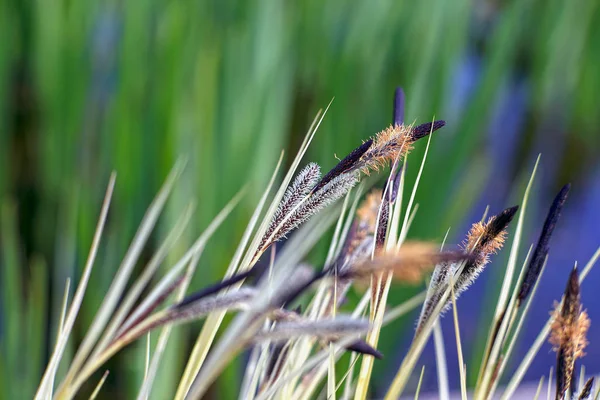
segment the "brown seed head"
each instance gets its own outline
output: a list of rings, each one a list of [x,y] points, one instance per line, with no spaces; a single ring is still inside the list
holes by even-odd
[[[575,361],[585,355],[584,350],[588,343],[586,337],[590,324],[590,320],[586,312],[582,310],[580,302],[580,293],[579,282],[576,267],[571,272],[566,288],[562,305],[556,303],[552,318],[551,331],[549,341],[553,346],[553,350],[557,352],[557,386],[556,399],[563,399],[566,391],[571,385],[573,381]]]
[[[373,140],[371,148],[362,156],[360,165],[362,170],[365,174],[369,174],[369,171],[373,169],[377,170],[382,167],[388,164],[388,162],[393,162],[396,158],[401,159],[410,151],[415,140],[412,135],[412,126],[398,125],[392,125],[377,134]]]

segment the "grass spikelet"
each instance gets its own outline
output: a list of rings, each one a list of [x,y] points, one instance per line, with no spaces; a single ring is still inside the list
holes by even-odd
[[[586,337],[590,324],[589,318],[586,312],[582,310],[580,299],[580,289],[578,275],[576,267],[571,271],[565,291],[564,300],[561,307],[557,306],[554,312],[549,341],[553,346],[553,350],[557,353],[557,366],[556,377],[557,381],[556,400],[564,399],[567,390],[571,388],[574,377],[575,361],[585,355],[584,350],[588,343]]]
[[[455,285],[457,298],[473,283],[489,262],[490,255],[495,254],[501,249],[507,235],[505,230],[518,210],[518,206],[514,206],[503,211],[499,214],[490,218],[486,224],[479,222],[473,225],[464,244],[464,248],[469,251],[474,255],[474,259],[467,262],[462,272],[456,281]]]
[[[517,297],[519,306],[525,301],[529,294],[538,277],[547,254],[549,250],[549,242],[559,218],[570,189],[570,184],[566,184],[561,190],[555,198],[549,210],[541,232],[535,249],[530,262],[528,266]]]
[[[578,399],[580,400],[584,400],[590,398],[592,392],[594,380],[594,377],[590,377],[585,383],[582,388],[580,393],[579,394]]]
[[[281,221],[270,236],[263,242],[262,251],[272,243],[274,243],[305,222],[311,217],[329,205],[333,203],[345,195],[357,183],[358,178],[356,173],[351,172],[337,176],[321,188],[313,193],[298,205]]]
[[[288,187],[271,220],[271,222],[263,237],[263,243],[260,244],[259,248],[264,247],[265,241],[269,239],[275,230],[285,217],[308,195],[319,180],[321,176],[320,168],[318,164],[314,163],[310,163],[298,173],[292,184]]]

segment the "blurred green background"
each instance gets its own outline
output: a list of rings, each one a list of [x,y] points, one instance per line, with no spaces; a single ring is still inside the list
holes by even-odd
[[[456,227],[455,243],[474,209],[481,216],[481,201],[500,207],[521,195],[523,180],[532,168],[532,157],[541,151],[549,153],[542,187],[550,192],[566,179],[583,182],[597,165],[600,113],[600,4],[595,0],[419,1],[187,1],[82,1],[0,0],[0,190],[1,222],[0,397],[14,399],[32,397],[53,344],[66,277],[79,280],[110,172],[117,170],[117,183],[107,229],[73,338],[81,339],[151,199],[178,156],[187,156],[188,165],[153,238],[153,244],[160,240],[189,201],[197,201],[194,222],[162,271],[181,254],[225,203],[245,184],[251,190],[211,241],[192,284],[194,289],[220,278],[282,149],[289,164],[316,112],[335,99],[304,161],[318,161],[326,171],[337,159],[391,122],[393,90],[400,84],[407,94],[406,122],[428,122],[434,117],[445,119],[448,125],[435,136],[417,199],[420,207],[412,232],[414,237],[440,240],[449,226]],[[143,375],[145,344],[131,346],[107,365],[111,373],[100,397],[116,399],[134,398]],[[170,398],[200,324],[176,327],[155,385],[153,399]],[[381,349],[390,356],[376,366],[375,381],[380,384],[399,362],[401,330],[413,325],[406,319],[385,329]],[[222,399],[236,396],[241,365],[240,361],[224,374],[212,393]],[[409,181],[413,180],[424,146],[419,143],[409,166]],[[396,304],[415,289],[393,289],[389,303]],[[486,201],[479,195],[487,188]]]

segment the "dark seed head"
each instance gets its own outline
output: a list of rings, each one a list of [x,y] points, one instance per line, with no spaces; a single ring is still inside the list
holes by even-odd
[[[394,125],[401,125],[404,123],[405,107],[405,95],[403,90],[401,87],[397,87],[395,91],[394,98],[394,108],[393,121]]]
[[[441,120],[436,121],[422,124],[412,129],[412,137],[416,140],[420,139],[427,136],[432,132],[437,130],[446,125],[445,121]]]
[[[561,190],[555,198],[550,208],[535,249],[526,271],[525,276],[521,285],[517,298],[521,305],[529,295],[538,278],[549,250],[549,242],[552,236],[555,227],[560,217],[562,209],[567,198],[570,188],[570,184],[566,184]]]
[[[374,140],[370,139],[365,141],[362,145],[355,149],[343,159],[321,179],[313,189],[312,191],[313,193],[317,191],[324,186],[329,182],[338,176],[353,169],[354,165],[371,146]]]
[[[365,341],[360,339],[345,347],[347,350],[362,354],[369,355],[374,357],[378,359],[383,359],[383,354],[374,348]]]

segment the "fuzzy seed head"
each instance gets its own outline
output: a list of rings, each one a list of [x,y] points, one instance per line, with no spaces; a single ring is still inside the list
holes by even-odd
[[[412,126],[400,125],[392,125],[377,134],[373,140],[373,144],[369,150],[365,153],[361,159],[361,168],[364,173],[368,175],[371,170],[376,170],[392,162],[396,159],[402,159],[412,148],[415,139],[412,135]]]
[[[557,386],[556,399],[563,399],[566,392],[573,382],[575,361],[585,355],[584,350],[588,343],[586,337],[590,324],[590,320],[586,312],[582,310],[580,302],[580,293],[579,282],[576,267],[571,272],[566,288],[562,305],[556,303],[552,318],[551,331],[549,341],[553,346],[553,350],[557,352]]]
[[[506,230],[504,230],[494,237],[488,237],[488,228],[495,217],[491,217],[487,223],[478,222],[473,225],[463,243],[463,248],[468,251],[470,250],[474,251],[475,249],[480,253],[487,255],[495,254],[503,247],[507,234]]]

